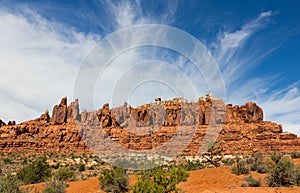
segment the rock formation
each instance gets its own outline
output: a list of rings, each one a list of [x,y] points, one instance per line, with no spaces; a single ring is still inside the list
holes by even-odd
[[[11,126],[16,125],[16,124],[15,120],[12,120],[8,122],[8,126]]]
[[[163,101],[159,98],[155,99],[155,102],[137,107],[132,107],[126,103],[122,106],[111,109],[108,104],[104,104],[101,108],[96,111],[89,112],[85,110],[80,113],[78,100],[76,100],[68,106],[66,97],[63,98],[59,104],[54,106],[51,119],[47,110],[39,118],[18,124],[12,121],[7,125],[0,120],[0,152],[11,152],[15,151],[34,152],[85,153],[91,153],[97,148],[104,153],[113,151],[108,144],[115,143],[123,147],[135,150],[149,150],[163,145],[175,137],[185,137],[189,139],[188,143],[182,142],[177,145],[173,145],[172,148],[176,149],[184,147],[182,153],[194,155],[199,154],[202,141],[216,134],[218,142],[222,142],[222,148],[229,154],[237,154],[259,152],[269,152],[277,150],[285,152],[300,151],[300,139],[295,134],[284,132],[281,125],[263,120],[263,110],[255,103],[249,102],[241,106],[225,105],[222,100],[207,94],[206,98],[200,97],[197,102],[188,101],[182,98],[176,98],[172,100]],[[110,142],[105,144],[105,140]],[[98,134],[102,136],[97,138]]]
[[[0,127],[7,125],[4,123],[6,122],[3,122],[0,118]]]
[[[80,119],[78,100],[76,100],[67,107],[67,99],[65,96],[58,105],[54,106],[51,119],[47,109],[39,118],[21,123],[16,125],[16,124],[5,125],[0,128],[0,152],[17,152],[40,153],[47,152],[70,153],[86,153],[90,152],[87,148],[82,140],[76,125],[76,119]]]

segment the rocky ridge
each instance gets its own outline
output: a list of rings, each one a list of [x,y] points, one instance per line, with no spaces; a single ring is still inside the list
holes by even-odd
[[[112,143],[127,149],[138,150],[149,150],[158,148],[174,139],[190,139],[188,140],[177,140],[181,143],[174,143],[166,149],[182,149],[181,153],[194,155],[199,154],[203,140],[215,137],[221,143],[226,154],[239,154],[244,153],[280,151],[285,152],[300,151],[300,139],[295,134],[283,132],[281,125],[263,120],[263,110],[255,103],[249,102],[241,106],[225,105],[221,99],[208,95],[204,98],[200,97],[197,102],[188,101],[182,98],[164,101],[158,98],[155,102],[134,108],[126,103],[122,106],[111,109],[107,103],[97,111],[79,111],[79,103],[77,99],[68,106],[67,97],[63,98],[59,104],[53,107],[52,117],[47,110],[39,118],[18,124],[6,124],[0,120],[0,152],[14,152],[19,151],[31,153],[43,152],[76,153],[80,154],[96,152],[109,153],[115,150],[110,147]]]

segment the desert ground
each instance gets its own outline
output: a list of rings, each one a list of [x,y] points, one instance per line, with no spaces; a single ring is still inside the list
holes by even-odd
[[[266,174],[260,174],[256,172],[251,172],[250,174],[237,176],[237,175],[231,173],[231,170],[229,166],[223,166],[215,168],[207,168],[199,170],[190,171],[190,176],[186,182],[182,182],[177,186],[187,193],[252,193],[300,193],[300,187],[286,187],[274,188],[268,187],[263,183],[261,187],[241,187],[242,182],[246,176],[251,175],[255,178],[262,180],[265,178]],[[66,189],[66,193],[103,193],[100,189],[98,178],[96,177],[85,180],[70,182],[68,182],[69,187]],[[43,183],[39,184],[24,186],[34,193],[38,190],[42,190],[43,186]],[[133,184],[136,180],[135,176],[130,176],[130,184]],[[294,159],[295,164],[300,164],[300,159]]]

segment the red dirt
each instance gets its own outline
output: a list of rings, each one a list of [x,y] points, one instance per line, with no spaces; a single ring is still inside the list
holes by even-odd
[[[264,183],[261,187],[240,187],[246,175],[237,176],[231,173],[230,167],[220,167],[218,168],[209,168],[190,172],[190,176],[187,182],[184,182],[178,185],[184,192],[189,193],[242,193],[240,192],[247,193],[300,193],[300,187],[288,188],[275,188],[265,187]],[[263,180],[265,176],[264,174],[259,174],[255,172],[250,174],[256,179],[260,179]]]
[[[195,171],[191,171],[187,182],[180,183],[178,187],[182,189],[185,193],[242,193],[240,192],[247,193],[300,193],[300,187],[286,188],[272,188],[268,187],[264,184],[262,184],[262,187],[240,187],[246,175],[237,176],[231,173],[230,167],[227,167],[223,167],[215,168],[209,168]],[[99,182],[97,177],[86,180],[72,182],[68,182],[69,186],[66,190],[67,193],[104,193],[100,191]],[[250,174],[256,179],[264,180],[266,174],[260,174],[253,172]],[[27,188],[31,187],[32,193],[35,193],[32,188],[33,187],[41,190],[44,184],[38,184],[26,186]],[[130,175],[130,185],[133,185],[136,180],[136,177]],[[300,159],[296,159],[296,163],[300,163]]]

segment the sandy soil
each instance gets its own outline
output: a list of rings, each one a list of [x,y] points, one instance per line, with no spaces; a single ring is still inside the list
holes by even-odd
[[[263,187],[253,188],[255,187],[241,187],[241,183],[243,182],[245,175],[237,176],[231,173],[230,167],[221,167],[217,168],[211,168],[194,171],[190,171],[190,176],[187,182],[180,183],[179,187],[187,193],[242,193],[240,192],[247,193],[300,193],[300,187],[290,188],[274,188],[266,187],[262,184]],[[266,175],[255,173],[250,174],[255,178],[263,180]]]
[[[230,167],[225,167],[213,168],[209,168],[190,172],[190,176],[187,182],[184,182],[178,185],[180,188],[187,193],[251,193],[300,193],[300,187],[286,188],[272,188],[268,187],[264,184],[262,184],[262,187],[255,188],[251,187],[241,187],[241,183],[242,183],[246,175],[237,176],[231,173]],[[69,186],[66,190],[67,193],[103,193],[100,190],[98,178],[97,177],[86,180],[79,181],[73,182],[68,182]],[[34,189],[40,190],[43,188],[43,184],[38,184],[34,185],[25,186],[30,189],[32,193],[38,192]],[[260,174],[253,172],[250,174],[256,179],[264,180],[265,176],[264,174]],[[130,185],[134,184],[136,177],[130,175]],[[293,160],[296,164],[300,164],[300,159]]]

